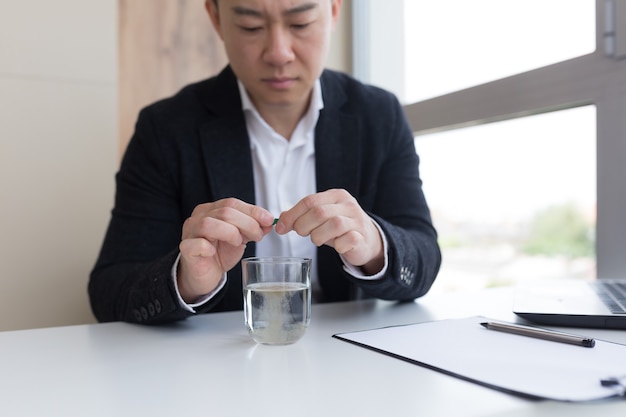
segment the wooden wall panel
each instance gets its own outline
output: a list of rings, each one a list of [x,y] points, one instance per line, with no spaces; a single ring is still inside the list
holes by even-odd
[[[204,7],[204,0],[118,0],[119,24],[119,59],[118,63],[119,107],[119,149],[122,154],[134,130],[134,126],[139,110],[146,105],[158,99],[171,95],[188,83],[206,78],[217,73],[225,66],[227,61],[221,41],[215,32]]]

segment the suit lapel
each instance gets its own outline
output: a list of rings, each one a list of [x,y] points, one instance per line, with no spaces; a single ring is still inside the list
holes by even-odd
[[[344,188],[353,195],[357,195],[360,172],[359,158],[361,153],[359,141],[358,120],[356,116],[340,111],[345,99],[341,86],[328,76],[322,76],[322,91],[324,99],[324,108],[321,112],[315,134],[316,170],[317,191],[324,191],[331,188]]]
[[[201,139],[201,145],[205,162],[205,167],[209,183],[215,200],[231,197],[235,197],[249,203],[255,203],[254,184],[250,146],[244,121],[237,123],[218,121],[217,120],[204,126],[200,133]]]
[[[215,200],[230,197],[235,197],[249,203],[255,203],[252,163],[248,134],[243,114],[235,76],[227,66],[218,76],[213,86],[202,95],[202,100],[211,116],[199,131],[201,146],[205,163],[206,174]]]

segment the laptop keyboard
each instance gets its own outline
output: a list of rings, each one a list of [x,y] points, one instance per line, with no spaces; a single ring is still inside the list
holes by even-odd
[[[603,279],[605,280],[598,280],[590,283],[603,302],[605,303],[612,313],[622,314],[626,314],[626,283],[623,281],[618,281]]]

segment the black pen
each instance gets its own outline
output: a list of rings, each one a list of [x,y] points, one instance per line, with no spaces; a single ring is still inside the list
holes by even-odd
[[[595,346],[595,339],[584,337],[548,330],[519,325],[494,322],[484,322],[480,325],[487,329],[536,338],[557,342],[572,344],[574,345],[591,348]]]

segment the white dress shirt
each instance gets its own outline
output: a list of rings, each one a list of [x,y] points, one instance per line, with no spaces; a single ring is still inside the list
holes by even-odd
[[[256,205],[263,207],[278,217],[282,212],[290,209],[304,197],[316,193],[314,135],[320,111],[324,106],[319,79],[314,86],[309,107],[306,113],[299,122],[290,138],[286,138],[276,132],[259,114],[241,82],[238,83],[251,149],[255,189]],[[312,270],[311,283],[313,300],[319,297],[320,290],[317,272],[317,248],[308,237],[302,237],[294,232],[279,236],[275,231],[272,231],[256,244],[256,257],[279,256],[304,257],[312,259]],[[176,273],[180,255],[171,269],[180,304],[190,311],[211,299],[224,285],[227,279],[226,273],[217,288],[199,299],[194,304],[188,304],[183,301],[176,284]],[[363,279],[377,279],[384,275],[388,265],[386,237],[376,222],[374,222],[383,239],[385,258],[385,266],[377,275],[365,276],[359,268],[348,264],[344,261],[344,269],[355,277]]]
[[[267,209],[277,217],[283,212],[293,207],[304,197],[316,193],[315,170],[314,132],[319,116],[319,111],[324,107],[319,80],[314,87],[309,108],[297,125],[291,137],[286,138],[276,132],[260,115],[251,101],[240,81],[239,88],[250,141],[254,176],[256,204]],[[308,237],[303,237],[294,232],[280,236],[274,231],[270,231],[256,246],[256,255],[260,257],[277,256],[303,257],[312,259],[312,288],[313,300],[319,289],[317,285],[317,249]]]

